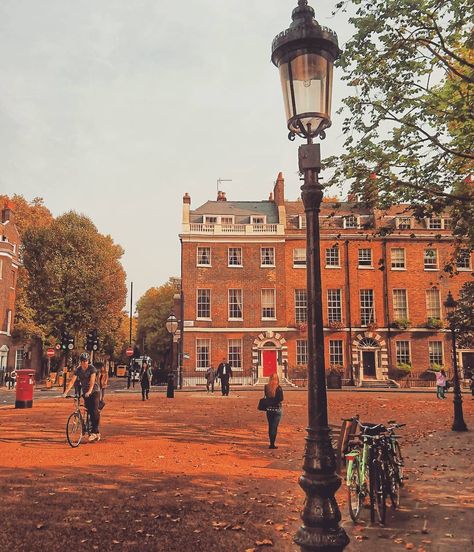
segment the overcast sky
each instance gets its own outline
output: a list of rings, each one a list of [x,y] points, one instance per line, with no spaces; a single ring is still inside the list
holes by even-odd
[[[173,2],[161,0],[0,0],[0,193],[24,195],[28,200],[40,195],[55,216],[72,209],[88,215],[102,233],[110,234],[125,250],[123,262],[136,299],[150,287],[161,285],[171,276],[179,276],[179,239],[183,193],[190,192],[193,209],[216,196],[216,182],[219,177],[233,180],[222,184],[229,200],[266,200],[279,171],[285,173],[287,198],[294,199],[300,194],[297,173],[297,142],[288,142],[278,71],[269,61],[272,38],[289,25],[296,0],[186,0]],[[343,16],[331,17],[334,1],[311,1],[319,22],[338,32],[340,46],[350,37],[350,27]],[[322,146],[324,156],[341,151],[341,118],[333,114],[333,126]],[[336,109],[345,93],[336,71],[333,105]]]

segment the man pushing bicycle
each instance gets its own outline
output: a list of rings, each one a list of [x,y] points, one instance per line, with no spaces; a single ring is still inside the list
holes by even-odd
[[[68,393],[78,379],[80,383],[84,399],[84,403],[89,415],[92,427],[92,431],[89,437],[89,442],[99,441],[101,437],[99,432],[100,414],[99,404],[100,400],[100,390],[97,378],[97,371],[93,364],[89,364],[89,356],[87,352],[80,355],[80,365],[75,369],[74,374],[67,386],[63,396],[66,397]]]

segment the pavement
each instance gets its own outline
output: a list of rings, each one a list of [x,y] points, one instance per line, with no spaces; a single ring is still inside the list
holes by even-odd
[[[150,401],[141,402],[138,390],[122,393],[110,392],[102,417],[102,442],[71,449],[65,442],[64,426],[72,403],[59,399],[57,391],[36,393],[45,397],[36,401],[32,409],[18,410],[7,404],[1,410],[0,459],[0,517],[2,521],[0,552],[51,552],[68,550],[73,542],[75,551],[103,550],[204,552],[262,551],[295,552],[299,549],[292,543],[304,497],[298,485],[307,419],[306,392],[292,392],[285,395],[284,411],[275,452],[267,449],[265,416],[256,410],[256,393],[232,389],[229,397],[197,391],[176,394],[175,399],[166,399],[164,392],[152,392]],[[474,504],[474,480],[471,458],[474,451],[473,432],[457,433],[450,431],[453,409],[451,400],[437,400],[433,394],[373,392],[369,394],[342,391],[328,395],[331,424],[358,412],[364,421],[385,421],[392,417],[405,424],[403,444],[408,479],[402,493],[402,508],[388,511],[386,527],[369,523],[369,510],[363,510],[360,524],[354,526],[347,514],[347,491],[343,483],[338,493],[343,525],[351,540],[346,552],[414,550],[421,552],[463,552],[473,548]],[[463,401],[466,424],[474,429],[474,402],[467,397]]]

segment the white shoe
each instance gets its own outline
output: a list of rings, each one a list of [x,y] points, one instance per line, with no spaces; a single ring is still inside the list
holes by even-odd
[[[96,440],[97,442],[100,441],[101,438],[100,433],[97,433],[96,436]]]
[[[89,442],[92,442],[98,439],[98,436],[96,434],[92,433],[91,433],[89,437]]]

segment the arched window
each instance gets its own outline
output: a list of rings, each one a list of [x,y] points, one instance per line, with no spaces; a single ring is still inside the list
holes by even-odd
[[[379,343],[375,340],[371,338],[362,338],[359,343],[359,347],[364,348],[378,348],[380,347]]]

